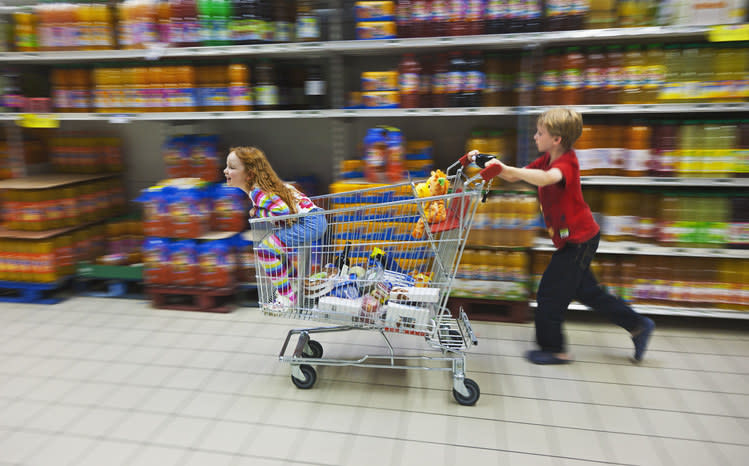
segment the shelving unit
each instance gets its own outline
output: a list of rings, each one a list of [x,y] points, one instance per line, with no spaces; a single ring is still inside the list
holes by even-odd
[[[718,28],[699,26],[666,26],[660,27],[626,28],[489,35],[376,40],[335,40],[322,42],[175,48],[156,46],[141,50],[75,51],[55,52],[0,52],[0,65],[24,66],[129,61],[157,62],[162,59],[261,58],[300,60],[313,59],[328,63],[329,100],[335,108],[320,110],[284,110],[237,112],[75,113],[54,113],[45,116],[74,127],[81,124],[117,125],[121,128],[136,127],[131,130],[122,130],[131,141],[155,125],[193,125],[200,128],[212,127],[238,135],[250,127],[263,134],[282,128],[290,133],[305,132],[296,137],[266,143],[272,153],[283,153],[288,159],[272,161],[289,166],[303,160],[308,161],[312,151],[315,165],[330,166],[334,173],[343,160],[353,154],[363,126],[392,120],[405,127],[414,127],[427,120],[435,138],[458,133],[471,124],[497,124],[501,121],[517,127],[519,140],[526,137],[532,117],[547,109],[539,106],[395,109],[342,109],[346,90],[343,74],[347,60],[370,58],[374,61],[397,57],[406,52],[431,53],[455,50],[503,51],[508,50],[537,52],[552,46],[635,43],[639,41],[683,42],[704,40]],[[643,115],[697,115],[748,114],[748,102],[726,103],[695,103],[611,105],[583,105],[573,107],[584,115],[618,115],[632,117]],[[676,178],[589,176],[583,178],[583,186],[697,188],[715,188],[746,189],[749,185],[748,178]],[[687,248],[667,248],[636,243],[616,243],[602,242],[599,253],[713,257],[749,259],[749,253],[742,250]],[[685,315],[705,315],[713,317],[749,318],[749,313],[716,310],[672,309],[655,306],[643,306],[643,312]],[[435,145],[443,151],[435,160],[438,165],[446,165],[448,154],[460,153],[463,144],[442,140]],[[151,142],[134,141],[130,152],[137,155],[160,145],[151,135]],[[11,126],[21,121],[21,114],[0,114],[0,120]],[[342,17],[331,22],[331,38],[340,39]],[[532,250],[553,251],[550,241],[538,240]],[[153,163],[139,163],[132,168],[151,171],[143,178],[153,177]],[[303,147],[304,139],[314,139],[313,148]],[[162,138],[165,130],[156,130],[156,139]],[[138,183],[148,186],[159,177]],[[343,2],[331,2],[340,9]]]

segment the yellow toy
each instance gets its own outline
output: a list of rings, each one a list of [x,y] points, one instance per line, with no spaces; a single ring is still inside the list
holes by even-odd
[[[427,201],[424,206],[424,216],[419,219],[412,232],[412,236],[417,239],[423,237],[425,226],[425,222],[429,224],[443,222],[446,218],[446,213],[444,200]],[[431,176],[427,181],[416,186],[416,193],[418,197],[426,197],[442,195],[447,193],[449,188],[449,181],[445,173],[440,170],[431,171]]]

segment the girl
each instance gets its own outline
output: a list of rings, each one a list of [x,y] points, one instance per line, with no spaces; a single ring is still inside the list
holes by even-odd
[[[227,163],[224,173],[228,186],[238,187],[247,193],[253,205],[250,211],[250,216],[260,218],[318,211],[323,211],[307,197],[292,186],[281,181],[269,163],[264,153],[255,147],[233,147],[227,157]],[[289,271],[290,267],[287,263],[287,254],[290,248],[315,241],[323,236],[328,226],[324,214],[308,215],[286,221],[285,228],[278,230],[274,229],[274,233],[269,235],[259,244],[254,245],[258,259],[277,291],[275,304],[285,308],[292,307],[296,302],[296,294],[289,279]]]

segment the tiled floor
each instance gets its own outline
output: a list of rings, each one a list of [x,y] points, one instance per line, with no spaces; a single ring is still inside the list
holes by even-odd
[[[579,465],[602,464],[651,465],[745,465],[749,456],[749,326],[746,321],[689,321],[661,318],[643,365],[630,364],[631,342],[625,332],[586,313],[572,314],[566,333],[576,360],[573,365],[542,367],[529,364],[520,357],[533,341],[533,324],[493,324],[473,322],[480,342],[468,355],[467,374],[481,385],[481,398],[475,407],[462,407],[453,400],[448,372],[319,366],[316,386],[302,391],[291,384],[289,366],[278,361],[277,354],[288,330],[306,323],[264,316],[255,308],[241,308],[228,315],[154,310],[145,301],[89,298],[73,298],[53,306],[0,304],[0,465],[66,466],[274,465],[289,464],[338,465]],[[320,336],[326,356],[342,357],[383,352],[380,335],[374,332],[344,332]],[[393,339],[399,353],[431,354],[420,337],[406,336]]]

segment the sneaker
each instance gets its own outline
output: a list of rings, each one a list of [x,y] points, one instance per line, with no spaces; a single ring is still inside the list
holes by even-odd
[[[531,362],[538,365],[550,365],[569,364],[575,361],[571,358],[559,358],[553,353],[540,350],[532,350],[525,353],[525,358]]]
[[[642,326],[638,334],[632,338],[635,348],[634,359],[636,362],[640,362],[647,348],[648,343],[656,324],[650,319],[644,316]]]

